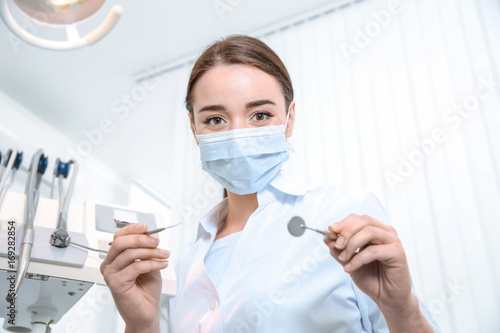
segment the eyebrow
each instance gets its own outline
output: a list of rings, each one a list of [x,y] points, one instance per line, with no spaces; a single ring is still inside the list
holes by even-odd
[[[264,105],[268,104],[275,105],[276,105],[273,101],[266,99],[262,99],[264,100],[258,100],[250,102],[246,104],[246,109],[248,109]]]
[[[245,105],[246,109],[248,109],[268,104],[275,105],[276,105],[276,103],[272,101],[267,99],[262,99],[264,100],[257,100],[249,102]],[[205,106],[198,111],[200,113],[206,111],[225,111],[227,110],[225,106],[221,104],[217,104],[215,105],[211,105]]]

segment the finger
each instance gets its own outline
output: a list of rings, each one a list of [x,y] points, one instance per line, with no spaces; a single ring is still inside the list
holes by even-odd
[[[116,274],[122,276],[125,281],[128,282],[135,281],[139,275],[140,275],[160,270],[165,268],[168,266],[169,262],[165,260],[140,260],[142,261],[137,261],[128,266],[121,271]]]
[[[114,240],[119,237],[132,234],[136,234],[143,233],[147,231],[147,225],[143,223],[136,223],[138,224],[134,224],[128,225],[116,231],[114,235],[113,240]]]
[[[338,250],[342,250],[353,235],[360,230],[366,225],[367,221],[360,218],[357,214],[352,214],[343,220],[329,227],[332,232],[336,232],[340,235],[335,242],[335,246]]]
[[[342,251],[335,248],[335,240],[330,240],[332,239],[325,238],[324,241],[330,249],[330,253],[334,258],[337,262],[343,266],[345,263],[341,260],[337,259],[339,255]]]
[[[332,232],[336,232],[340,234],[338,238],[335,247],[340,250],[343,249],[351,237],[360,230],[367,225],[372,225],[380,228],[385,230],[389,232],[394,232],[392,228],[375,219],[365,215],[359,216],[355,214],[352,214],[343,220],[329,227]]]
[[[123,270],[124,268],[138,260],[159,259],[163,260],[168,259],[170,255],[170,251],[164,249],[158,248],[150,249],[142,248],[137,249],[127,249],[117,256],[113,262],[109,267],[110,274]]]
[[[396,229],[386,224],[381,222],[378,220],[367,215],[362,215],[360,216],[356,214],[350,214],[349,216],[342,220],[338,222],[331,225],[329,229],[334,232],[336,232],[340,233],[341,230],[353,220],[360,219],[364,220],[372,224],[390,232],[397,234]]]
[[[393,248],[390,244],[383,244],[379,245],[370,245],[363,249],[348,262],[344,266],[344,270],[349,273],[353,272],[365,265],[370,263],[376,260],[386,263],[392,259],[394,259]]]
[[[334,246],[336,240],[334,240],[330,238],[324,238],[323,240],[328,247],[330,247],[330,248]]]
[[[370,244],[376,244],[374,245],[393,243],[397,238],[393,234],[386,231],[378,227],[370,225],[364,227],[351,237],[340,254],[338,258],[344,262],[348,262],[352,257],[356,253],[357,249],[360,249]]]
[[[339,236],[340,235],[336,233],[331,231],[331,229],[328,236],[329,237],[324,237],[327,239],[333,240],[337,240]]]
[[[118,272],[111,274],[105,276],[105,281],[112,291],[120,293],[125,289],[128,289],[132,286],[129,284],[133,284],[141,274],[145,274],[163,269],[167,267],[169,263],[168,260],[140,260],[142,261],[137,261]]]
[[[103,263],[108,264],[112,263],[114,260],[120,253],[129,248],[155,248],[159,244],[159,240],[157,237],[144,235],[145,234],[131,234],[118,237],[113,241],[113,245],[110,247]]]
[[[334,238],[331,236],[327,238],[323,238],[324,243],[329,247],[331,248],[334,247],[335,243],[337,239],[337,238]],[[336,237],[336,233],[335,236]]]

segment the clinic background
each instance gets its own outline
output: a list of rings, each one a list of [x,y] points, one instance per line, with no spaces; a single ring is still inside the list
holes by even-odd
[[[185,224],[168,232],[169,246],[174,260],[180,249],[195,240],[198,219],[222,198],[222,188],[203,172],[183,101],[189,73],[195,59],[211,41],[227,34],[244,33],[259,37],[278,53],[289,70],[294,85],[297,117],[291,144],[298,158],[295,163],[304,170],[311,186],[328,184],[365,187],[374,192],[385,206],[391,224],[396,227],[405,248],[416,291],[445,332],[498,332],[500,328],[500,253],[498,245],[500,203],[500,3],[496,0],[435,0],[293,1],[221,1],[175,2],[171,3],[120,1],[124,9],[123,18],[109,36],[90,48],[66,52],[46,51],[24,43],[14,44],[6,27],[0,23],[0,150],[17,147],[29,156],[41,147],[51,159],[77,157],[82,165],[72,202],[80,204],[89,199],[162,212],[164,226],[184,220]],[[105,287],[95,287],[53,328],[53,332],[123,332],[123,324]],[[25,170],[12,190],[24,193]],[[48,196],[49,180],[42,185],[42,196]],[[224,11],[216,10],[219,2],[227,5]]]

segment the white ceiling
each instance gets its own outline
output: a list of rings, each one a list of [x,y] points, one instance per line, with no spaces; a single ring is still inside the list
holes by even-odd
[[[160,64],[167,64],[200,51],[211,41],[222,36],[235,33],[250,33],[336,1],[332,0],[209,0],[165,1],[156,0],[142,1],[123,0],[119,1],[108,1],[94,19],[84,23],[81,29],[81,35],[91,30],[102,21],[113,4],[119,3],[125,9],[121,19],[110,34],[94,46],[72,51],[53,51],[40,49],[23,42],[18,45],[4,23],[0,20],[0,89],[31,111],[58,129],[71,140],[76,141],[81,137],[80,129],[93,126],[108,109],[112,101],[124,91],[129,91],[139,73]],[[50,28],[37,26],[36,35],[47,38],[63,38],[64,36]],[[220,17],[215,9],[214,4],[235,4],[234,8]],[[21,22],[29,23],[23,17]]]

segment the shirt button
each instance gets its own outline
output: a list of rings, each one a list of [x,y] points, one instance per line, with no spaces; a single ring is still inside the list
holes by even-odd
[[[213,310],[215,309],[216,305],[216,301],[214,298],[210,303],[210,309]]]

